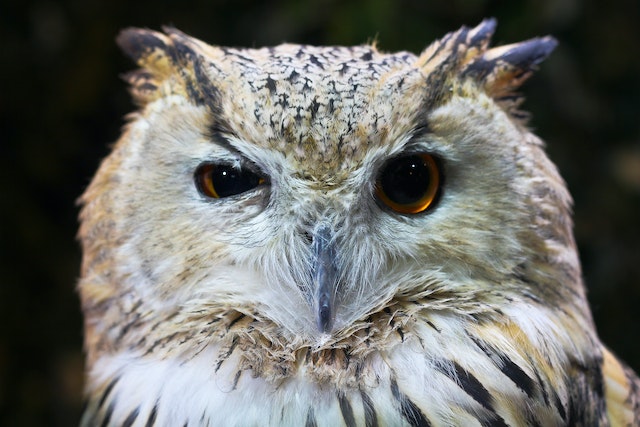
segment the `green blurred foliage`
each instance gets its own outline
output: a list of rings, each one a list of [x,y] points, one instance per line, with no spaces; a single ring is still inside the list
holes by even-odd
[[[216,45],[259,46],[290,42],[318,44],[357,44],[375,41],[382,50],[421,50],[434,39],[464,24],[472,25],[491,15],[500,21],[494,43],[514,42],[538,35],[553,34],[561,41],[558,49],[523,90],[529,96],[525,108],[534,113],[531,124],[548,143],[549,155],[558,165],[575,198],[576,233],[594,314],[602,339],[636,369],[640,370],[640,309],[640,74],[640,3],[636,0],[528,0],[519,2],[478,0],[322,0],[300,1],[208,0],[127,1],[119,0],[35,0],[20,2],[13,0],[0,3],[0,171],[3,195],[0,199],[0,425],[75,425],[80,411],[82,379],[81,318],[75,287],[81,254],[74,238],[77,226],[75,201],[88,183],[110,143],[117,139],[124,115],[134,108],[118,75],[134,67],[117,50],[113,37],[125,26],[159,27],[169,24]]]

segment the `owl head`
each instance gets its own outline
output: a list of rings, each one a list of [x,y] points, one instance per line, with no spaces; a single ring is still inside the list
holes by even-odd
[[[84,257],[80,289],[85,312],[89,360],[95,352],[145,345],[157,350],[169,341],[150,342],[147,335],[168,324],[182,341],[211,339],[204,326],[227,318],[229,312],[260,325],[260,338],[274,345],[319,347],[340,342],[371,326],[373,316],[387,312],[389,322],[413,315],[412,309],[445,314],[461,320],[508,314],[509,301],[562,309],[566,307],[589,322],[571,228],[570,198],[562,180],[544,152],[542,142],[527,129],[517,90],[557,44],[549,36],[495,48],[488,47],[496,22],[488,19],[473,29],[464,27],[431,44],[419,56],[406,52],[383,54],[374,46],[320,47],[288,44],[262,49],[236,49],[211,46],[169,27],[164,33],[128,28],[117,38],[121,48],[141,67],[126,77],[139,110],[131,116],[123,134],[82,198],[81,229]]]

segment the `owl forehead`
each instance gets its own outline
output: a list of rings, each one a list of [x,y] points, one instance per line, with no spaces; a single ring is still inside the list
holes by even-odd
[[[425,121],[434,109],[446,103],[454,93],[472,98],[484,92],[517,121],[525,119],[517,109],[522,100],[516,91],[557,44],[551,37],[541,37],[510,45],[488,48],[495,28],[495,20],[488,19],[473,28],[464,27],[432,43],[417,57],[409,53],[382,54],[373,46],[345,47],[317,47],[287,44],[264,49],[235,49],[209,45],[172,28],[166,28],[164,33],[133,28],[123,30],[118,37],[118,44],[141,68],[126,75],[134,100],[143,108],[171,95],[207,110],[210,122],[198,123],[206,133],[206,125],[216,134],[223,133],[258,148],[278,150],[287,158],[293,158],[300,166],[326,175],[343,167],[358,167],[364,155],[377,145],[391,153],[402,149],[402,144],[389,147],[389,142],[404,141],[416,129],[430,128]]]
[[[300,45],[281,45],[273,48],[236,50],[225,49],[222,63],[211,64],[214,74],[224,74],[223,78],[213,75],[220,93],[221,117],[225,126],[238,137],[258,146],[279,151],[310,173],[336,173],[346,165],[357,165],[366,151],[363,146],[382,143],[411,126],[412,116],[406,112],[416,108],[415,91],[409,90],[424,81],[419,70],[412,66],[416,59],[414,55],[403,52],[390,55],[379,53],[373,46],[345,47],[316,47]]]

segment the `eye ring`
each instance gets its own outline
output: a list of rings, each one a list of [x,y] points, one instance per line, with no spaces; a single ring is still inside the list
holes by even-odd
[[[381,170],[376,180],[375,191],[378,200],[387,207],[398,213],[405,214],[416,214],[424,212],[433,207],[438,198],[442,179],[439,165],[437,160],[433,155],[426,153],[411,153],[391,159]]]
[[[196,170],[194,174],[194,180],[199,191],[203,195],[208,198],[217,199],[225,198],[244,193],[267,182],[265,178],[246,167],[240,167],[227,163],[202,163]]]

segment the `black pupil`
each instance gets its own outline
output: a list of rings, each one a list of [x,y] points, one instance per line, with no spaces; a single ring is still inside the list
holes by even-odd
[[[402,157],[390,162],[383,171],[380,180],[380,184],[383,191],[390,200],[396,203],[405,205],[418,202],[425,194],[429,188],[430,184],[430,173],[429,166],[423,158],[417,155],[409,155],[411,156]]]
[[[229,165],[217,165],[211,169],[210,174],[211,181],[219,197],[227,197],[245,192],[259,185],[260,183],[260,177],[254,173],[245,169],[239,169]]]

